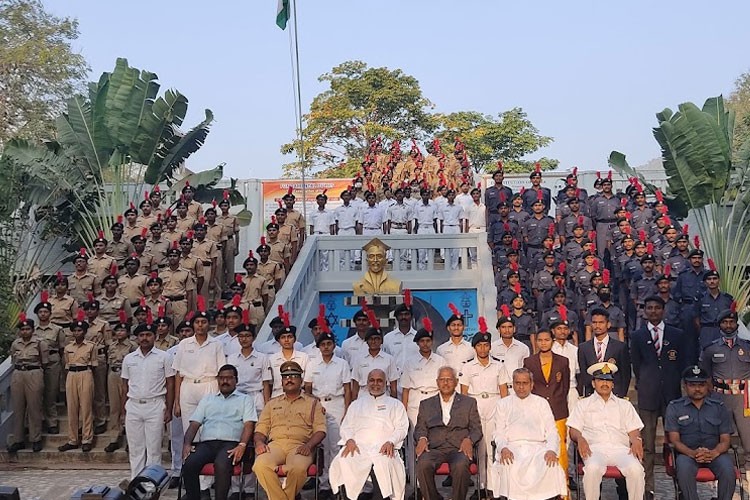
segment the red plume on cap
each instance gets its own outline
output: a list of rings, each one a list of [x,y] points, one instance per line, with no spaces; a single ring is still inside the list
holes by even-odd
[[[273,224],[277,224],[277,221],[275,215],[272,215],[271,218],[271,223]]]
[[[624,197],[620,199],[620,203],[622,208],[624,208],[626,207],[628,202],[627,200],[628,199]]]
[[[122,325],[123,324],[127,323],[127,316],[124,310],[120,309],[118,312],[118,315],[119,321]]]
[[[590,242],[591,246],[590,251],[592,254],[595,253],[596,253],[596,244],[595,240],[593,240]]]
[[[281,199],[277,199],[278,205],[279,208],[283,208],[282,200]]]
[[[598,260],[595,260],[592,265],[592,266],[595,271],[599,271],[600,265]]]
[[[515,262],[509,264],[510,269],[515,272],[518,272],[519,268],[519,266],[517,262]]]
[[[521,295],[521,286],[520,282],[518,282],[513,285],[513,290],[517,295]]]
[[[378,320],[373,310],[371,309],[367,309],[366,313],[372,327],[377,329],[381,328]]]
[[[422,320],[423,328],[428,332],[432,333],[433,331],[433,326],[431,321],[428,316],[427,318],[426,315]]]
[[[232,298],[232,300],[231,302],[234,307],[240,307],[241,301],[241,297],[239,294],[235,294]]]
[[[185,321],[191,321],[194,317],[195,316],[194,311],[189,311],[185,317]]]
[[[213,208],[216,208],[217,204],[215,197],[213,200],[212,198],[211,204]]]
[[[405,289],[404,292],[404,305],[409,308],[411,308],[412,304],[412,294],[410,289]]]
[[[222,194],[223,200],[227,200],[227,202],[230,198],[230,194],[229,190],[225,189]]]
[[[568,311],[566,306],[565,305],[561,305],[559,306],[558,307],[558,311],[560,315],[560,319],[563,321],[567,321],[568,319]]]
[[[597,179],[601,179],[601,173],[600,171],[596,171],[596,175]]]
[[[639,229],[638,237],[639,241],[644,242],[646,241],[646,234],[645,230],[641,229],[640,231]]]
[[[158,273],[156,271],[152,271],[150,274],[150,278],[153,279],[159,278],[158,277]]]
[[[144,192],[144,201],[150,200],[149,199],[149,192],[150,191],[146,190]]]
[[[119,224],[123,224],[123,217],[122,215],[118,215],[116,219],[116,222]]]
[[[647,254],[651,255],[652,253],[653,255],[654,247],[653,243],[649,242],[647,245]]]
[[[572,171],[572,175],[575,176],[577,176],[578,171],[578,167],[573,167]]]
[[[206,224],[206,220],[204,216],[201,216],[198,221],[200,225],[201,224]]]
[[[507,201],[507,197],[505,193],[505,192],[502,191],[499,193],[500,201],[503,203]],[[477,187],[480,188],[481,184],[479,182]]]
[[[178,240],[174,240],[172,243],[172,248],[175,249],[179,249],[179,245]]]
[[[248,258],[252,259],[254,258],[254,254],[252,250],[249,250],[248,253]]]
[[[324,189],[323,190],[321,194],[326,195],[327,189],[328,188]]]
[[[522,197],[523,195],[524,194],[526,190],[525,186],[522,186],[519,193]]]
[[[79,253],[79,255],[85,257],[87,255],[87,251],[86,248],[80,248]]]
[[[245,326],[250,324],[250,313],[249,309],[244,309],[242,312],[242,322]]]
[[[654,194],[657,201],[661,203],[665,202],[664,201],[664,196],[661,190],[659,189],[657,189]]]
[[[448,306],[454,316],[461,318],[462,316],[460,312],[456,306],[452,302],[448,304]]]
[[[100,239],[104,239],[105,237],[104,231],[100,229],[97,232],[97,238]]]
[[[732,314],[736,314],[737,312],[737,303],[736,301],[732,301],[730,305],[730,311]]]
[[[40,300],[43,304],[44,303],[48,302],[49,298],[49,293],[47,290],[43,290],[41,293]]]
[[[548,227],[548,236],[552,237],[555,233],[555,225],[554,223],[550,223]]]
[[[581,215],[579,215],[577,219],[577,225],[581,226],[582,228],[584,225],[584,217]]]
[[[261,238],[260,242],[261,246],[266,246],[267,243],[265,242],[267,241],[265,236],[261,236]]]
[[[518,251],[519,247],[519,242],[518,240],[514,238],[512,241],[512,245],[511,245],[513,249],[514,250]]]
[[[189,180],[186,180],[185,183],[185,187],[190,187],[190,183]]]
[[[560,262],[558,266],[558,270],[560,274],[565,274],[566,270],[567,267],[565,262]]]
[[[145,297],[142,297],[140,298],[139,307],[146,307],[146,299]]]
[[[240,274],[235,274],[235,283],[238,284],[242,284],[243,280],[243,276]]]
[[[135,210],[136,208],[133,202],[131,202],[133,201],[129,202],[129,208]]]
[[[291,195],[293,192],[293,186],[289,185],[291,186],[288,186],[287,195]]]
[[[626,218],[629,222],[631,220],[632,216],[633,215],[629,212],[626,212],[625,215],[625,220]],[[630,227],[626,228],[629,229],[629,228]]]
[[[543,192],[540,188],[537,192],[537,201],[543,201]]]
[[[367,311],[368,308],[367,303],[366,297],[362,296],[359,299],[359,304],[363,311]]]
[[[535,168],[534,172],[537,173],[541,173],[541,163],[537,162],[535,164]]]
[[[324,304],[319,304],[318,312],[318,316],[325,316],[326,308]]]
[[[657,209],[660,213],[664,215],[668,214],[668,207],[665,205],[660,205]]]
[[[223,301],[219,300],[217,300],[215,305],[215,309],[218,311],[220,311],[224,309],[224,306]]]
[[[87,292],[87,302],[93,302],[95,299],[93,293],[89,292],[88,294]]]
[[[506,232],[510,232],[511,228],[510,229],[510,224],[508,222],[504,222],[503,225],[503,230]]]
[[[148,234],[148,228],[143,227],[141,231],[141,236],[145,239]]]
[[[666,263],[663,270],[663,274],[668,277],[671,276],[671,265],[668,263]]]
[[[110,275],[116,277],[118,273],[118,267],[116,261],[113,261],[110,267]]]
[[[610,273],[609,269],[604,269],[602,272],[602,280],[604,285],[609,285],[611,276],[610,277]]]
[[[162,304],[158,306],[157,315],[160,319],[161,318],[165,316],[165,308]]]
[[[612,180],[612,172],[610,169],[607,174],[607,180]]]
[[[502,304],[501,307],[501,313],[503,316],[504,317],[509,317],[510,315],[510,310],[507,304]]]
[[[685,236],[689,235],[689,226],[690,225],[686,224],[682,226],[682,234],[687,235]]]
[[[284,310],[283,305],[279,305],[277,309],[278,313],[278,316],[281,317],[284,315]]]
[[[77,313],[76,320],[79,322],[81,322],[85,320],[85,314],[83,310],[84,309],[79,309]]]
[[[717,268],[713,259],[712,258],[708,258],[707,260],[709,268],[712,271],[717,271]]]
[[[487,333],[488,330],[487,323],[486,319],[482,316],[481,315],[478,319],[479,329],[480,333]]]
[[[588,236],[589,240],[590,240],[593,242],[595,242],[596,238],[596,231],[592,230],[590,230]]]
[[[698,235],[697,234],[694,238],[694,241],[693,241],[695,249],[700,249],[700,239]]]
[[[19,315],[19,322],[22,323],[27,321],[27,316],[25,312],[20,312]]]
[[[197,310],[202,313],[206,312],[206,306],[205,299],[203,296],[199,295],[197,298]]]
[[[673,225],[672,224],[671,218],[668,215],[664,215],[663,218],[664,221],[667,226]]]

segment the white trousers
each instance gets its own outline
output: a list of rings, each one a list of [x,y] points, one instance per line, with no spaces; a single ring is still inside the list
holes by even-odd
[[[320,270],[323,271],[329,271],[329,251],[322,251],[318,250]],[[331,233],[316,232],[313,234],[329,234]]]
[[[451,270],[458,269],[459,259],[459,254],[460,250],[457,248],[452,248],[450,249],[445,249],[446,260]],[[443,234],[460,234],[460,226],[443,226]]]
[[[600,500],[600,485],[607,466],[616,466],[625,477],[629,500],[640,500],[644,497],[645,485],[645,473],[642,464],[631,454],[628,447],[620,445],[604,444],[591,447],[592,455],[584,461],[584,470],[583,484],[584,494],[587,500]]]
[[[340,263],[340,270],[344,271],[348,270],[350,271],[354,270],[355,266],[355,260],[361,259],[361,250],[343,250],[341,252],[339,261]],[[341,235],[355,235],[356,231],[355,228],[347,228],[345,229],[339,229],[338,234]]]
[[[478,409],[481,421],[483,437],[478,444],[477,459],[480,478],[480,484],[483,488],[488,487],[487,477],[489,464],[493,463],[492,452],[492,447],[491,443],[495,428],[495,423],[493,417],[495,407],[501,396],[497,395],[486,398],[476,397]]]
[[[180,475],[183,462],[182,457],[182,453],[184,441],[184,430],[182,424],[182,419],[174,417],[170,423],[170,449],[172,457],[171,474],[172,476],[176,477]]]
[[[144,400],[129,399],[126,403],[126,415],[125,424],[129,453],[129,458],[131,470],[131,478],[135,477],[145,467],[149,465],[161,465],[162,441],[164,430],[165,397]]]
[[[340,426],[344,416],[345,407],[343,396],[335,397],[329,401],[321,400],[320,402],[325,410],[326,424],[327,432],[323,442],[324,450],[324,458],[325,468],[320,478],[321,488],[326,489],[330,489],[329,477],[330,465],[340,449],[339,443],[340,437]]]
[[[473,247],[469,247],[469,256],[470,260],[473,264],[477,264],[477,248]],[[470,233],[486,233],[486,228],[474,227],[470,227],[468,231]]]
[[[395,250],[395,256],[399,257],[401,267],[402,271],[407,269],[408,263],[411,257],[411,250],[405,249],[407,250]],[[390,234],[409,234],[407,228],[391,228]],[[392,260],[394,257],[393,253],[392,253],[388,260]],[[388,250],[390,252],[394,252],[394,250]]]
[[[430,253],[434,253],[434,249],[417,249],[418,270],[427,270],[427,264]],[[420,225],[419,230],[419,234],[435,234],[435,232],[432,224],[428,225]]]

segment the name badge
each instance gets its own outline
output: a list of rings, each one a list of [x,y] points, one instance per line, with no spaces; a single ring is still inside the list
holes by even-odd
[[[723,353],[714,353],[713,356],[715,358],[724,358],[725,356],[725,354]]]
[[[679,417],[678,416],[678,421],[681,421],[689,419],[689,415],[683,415]]]

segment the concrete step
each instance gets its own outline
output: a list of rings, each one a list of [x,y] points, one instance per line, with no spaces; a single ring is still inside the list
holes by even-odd
[[[60,452],[56,450],[45,449],[37,453],[31,451],[30,447],[12,454],[5,451],[0,452],[0,464],[7,463],[17,463],[32,466],[42,466],[48,464],[128,464],[128,454],[124,449],[120,449],[112,453],[107,453],[103,451],[103,446],[95,446],[93,450],[85,453],[79,448],[65,452]],[[162,456],[163,462],[170,463],[171,457],[168,451],[163,451]]]

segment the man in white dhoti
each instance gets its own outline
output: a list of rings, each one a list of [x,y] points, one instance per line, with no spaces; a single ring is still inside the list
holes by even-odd
[[[330,464],[329,479],[334,495],[343,485],[345,494],[348,499],[357,499],[372,471],[373,489],[372,499],[403,499],[405,494],[405,467],[398,453],[408,432],[409,422],[405,408],[398,400],[386,394],[387,379],[385,373],[379,369],[374,369],[368,374],[367,383],[368,394],[364,394],[350,404],[340,428],[340,443],[343,447]]]
[[[645,473],[641,462],[643,458],[643,446],[640,431],[643,427],[642,421],[631,403],[612,394],[614,383],[613,373],[617,372],[617,366],[612,363],[602,362],[591,365],[586,372],[593,377],[592,383],[595,393],[590,396],[580,400],[571,413],[567,421],[571,439],[578,444],[578,450],[584,461],[583,489],[587,500],[599,500],[601,480],[607,466],[616,466],[625,477],[629,500],[640,500],[644,497],[645,483]]]
[[[533,386],[533,376],[527,368],[518,368],[513,373],[512,383],[515,393],[497,402],[494,414],[494,431],[493,438],[496,445],[495,461],[488,471],[488,483],[495,497],[505,497],[511,500],[541,500],[567,494],[567,478],[558,461],[557,451],[560,445],[554,417],[547,400],[531,393]]]

